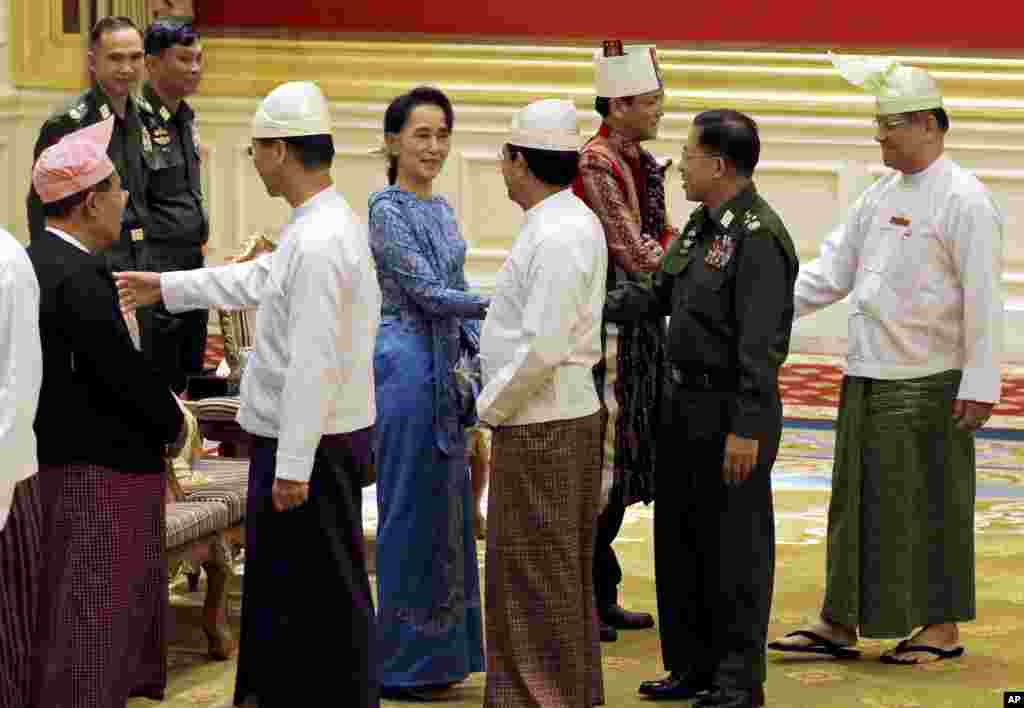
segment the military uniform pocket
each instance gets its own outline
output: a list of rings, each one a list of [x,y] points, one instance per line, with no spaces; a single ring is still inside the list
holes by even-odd
[[[662,269],[666,274],[675,276],[683,272],[692,260],[692,255],[688,253],[686,254],[670,251],[663,262]]]
[[[700,440],[707,440],[726,435],[728,428],[728,396],[719,392],[697,391],[681,389],[671,384],[666,384],[670,389],[668,394],[673,401],[671,407],[673,418],[670,422],[672,429],[684,434],[687,439]]]

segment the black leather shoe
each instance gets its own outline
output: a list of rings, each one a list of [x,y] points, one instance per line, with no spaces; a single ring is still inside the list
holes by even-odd
[[[654,620],[652,615],[648,613],[640,613],[628,611],[618,605],[612,605],[603,609],[600,613],[601,620],[605,623],[619,629],[644,629],[654,627]]]
[[[712,690],[713,686],[710,679],[702,678],[690,673],[682,674],[670,673],[665,679],[643,682],[638,689],[640,693],[654,699],[689,699]]]
[[[603,621],[599,619],[599,634],[601,642],[615,642],[618,638],[618,634],[616,628],[607,624]]]
[[[386,687],[382,686],[380,689],[380,696],[384,699],[407,702],[431,702],[436,699],[436,695],[432,695],[430,691],[418,688],[410,687]]]
[[[695,708],[759,708],[764,705],[765,701],[763,687],[758,685],[755,689],[719,688],[702,698],[695,704]]]

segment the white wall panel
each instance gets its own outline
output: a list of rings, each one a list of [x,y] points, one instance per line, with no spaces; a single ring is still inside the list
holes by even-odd
[[[816,255],[821,240],[843,217],[850,204],[871,181],[884,171],[870,118],[836,116],[834,112],[756,115],[762,133],[762,155],[756,178],[760,191],[783,217],[805,262]],[[451,154],[435,187],[455,208],[470,247],[467,271],[474,285],[487,289],[523,222],[522,210],[508,199],[496,156],[513,110],[508,106],[459,104]],[[287,221],[290,209],[283,199],[269,197],[247,154],[250,119],[258,100],[201,95],[194,100],[207,153],[203,170],[211,224],[208,262],[223,262],[246,236],[259,229],[275,232]],[[1024,330],[1024,198],[1024,120],[955,120],[948,139],[949,154],[974,171],[992,190],[1007,216],[1005,252],[1011,329]],[[5,187],[0,198],[0,223],[26,240],[24,204],[37,130],[47,114],[70,96],[61,92],[21,91],[0,98],[0,169]],[[384,158],[369,153],[379,142],[384,103],[332,103],[337,157],[333,172],[339,189],[362,219],[366,219],[368,195],[386,185]],[[845,318],[839,306],[834,312],[802,322],[797,329],[797,340],[836,349],[845,334]],[[677,159],[694,112],[672,110],[665,116],[659,138],[648,145],[659,158]],[[685,199],[674,163],[667,179],[667,202],[672,223],[681,227],[694,205]],[[592,134],[598,123],[593,113],[580,105],[582,133]],[[1021,350],[1013,355],[1024,360],[1024,344],[1008,336],[1008,345]],[[0,19],[8,2],[0,0]]]

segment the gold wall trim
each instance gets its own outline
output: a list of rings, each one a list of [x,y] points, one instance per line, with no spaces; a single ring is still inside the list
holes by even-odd
[[[286,80],[317,79],[332,101],[382,102],[418,83],[432,83],[445,89],[456,102],[481,105],[510,106],[549,96],[573,98],[581,105],[589,105],[593,95],[592,48],[579,46],[534,46],[472,43],[442,43],[379,41],[294,41],[271,39],[210,38],[204,41],[207,68],[202,93],[220,97],[259,97]],[[796,114],[869,115],[872,111],[872,100],[846,84],[831,67],[826,54],[804,51],[723,51],[667,49],[658,53],[668,88],[668,111],[691,111],[722,104],[757,114]],[[73,90],[81,86],[83,59],[79,37],[62,33],[59,0],[12,0],[10,50],[13,81],[18,87]],[[941,84],[948,107],[960,118],[1012,120],[1024,119],[1024,59],[909,55],[902,60],[929,69]]]

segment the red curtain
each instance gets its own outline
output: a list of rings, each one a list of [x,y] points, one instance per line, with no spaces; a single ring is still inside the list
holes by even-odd
[[[549,0],[333,0],[282,3],[276,2],[248,3],[235,0],[196,0],[197,22],[206,27],[285,28],[361,33],[417,33],[502,38],[566,39],[596,42],[605,37],[659,40],[663,42],[793,46],[929,48],[955,50],[999,49],[1012,51],[1024,45],[1014,10],[1008,3],[990,2],[983,6],[954,5],[916,0],[875,0],[861,4],[831,0],[735,0],[699,3],[676,0],[650,0],[646,3],[556,2]]]

